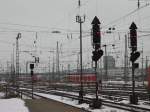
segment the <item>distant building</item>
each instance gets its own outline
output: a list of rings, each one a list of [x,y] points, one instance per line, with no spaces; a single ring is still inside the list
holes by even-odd
[[[114,69],[115,67],[115,58],[114,60],[113,56],[105,56],[103,57],[103,61],[104,69],[105,69],[107,65],[108,70],[109,69]]]

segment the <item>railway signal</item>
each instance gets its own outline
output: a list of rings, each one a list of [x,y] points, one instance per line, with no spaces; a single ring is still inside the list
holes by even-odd
[[[97,50],[99,51],[93,51],[92,54],[93,52],[92,60],[96,62],[97,61],[100,59],[103,54],[103,51],[101,50]]]
[[[34,64],[30,64],[30,69],[33,70],[34,68]]]
[[[92,24],[92,32],[93,44],[93,48],[96,50],[91,53],[93,53],[92,60],[96,62],[95,63],[97,66],[97,61],[100,59],[103,54],[103,51],[101,49],[101,39],[100,24],[101,24],[98,18],[96,17],[98,16],[95,16],[91,24]]]
[[[95,49],[99,49],[101,44],[101,37],[100,26],[100,22],[98,18],[96,17],[98,16],[95,16],[91,24],[92,24],[92,29],[93,43],[93,47],[95,47]]]
[[[101,37],[100,26],[100,22],[98,18],[96,17],[98,16],[95,16],[91,24],[92,24],[92,35],[93,45],[94,51],[92,52],[93,54],[92,59],[95,63],[95,74],[96,78],[95,87],[95,91],[96,99],[93,99],[93,101],[91,105],[90,103],[90,107],[95,108],[100,108],[102,104],[100,99],[98,99],[98,88],[97,73],[97,61],[102,57],[103,53],[103,51],[101,49]]]
[[[129,29],[130,29],[130,43],[132,51],[136,51],[137,49],[137,27],[135,23],[133,21],[132,23]]]
[[[132,95],[130,95],[130,103],[133,104],[138,104],[138,96],[139,95],[135,94],[135,74],[134,73],[136,66],[138,66],[135,62],[139,57],[140,56],[140,52],[137,51],[137,27],[135,23],[133,21],[129,28],[130,30],[130,39],[131,53],[130,60],[132,63]]]
[[[130,60],[131,62],[135,62],[139,57],[140,56],[140,52],[134,52],[136,53],[131,53]]]
[[[32,100],[33,98],[33,76],[34,72],[33,74],[34,64],[32,62],[30,65],[31,74],[32,86]]]
[[[39,57],[35,57],[35,63],[39,63]]]

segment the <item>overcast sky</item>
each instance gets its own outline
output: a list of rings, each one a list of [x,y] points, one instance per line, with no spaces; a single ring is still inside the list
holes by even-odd
[[[3,63],[10,60],[13,49],[13,43],[15,43],[18,31],[22,33],[22,37],[19,41],[21,51],[29,51],[34,50],[34,42],[36,39],[36,31],[37,33],[37,47],[38,51],[37,54],[40,58],[41,62],[48,60],[50,50],[56,50],[56,43],[58,40],[60,48],[62,52],[60,56],[63,57],[60,61],[67,61],[71,60],[75,62],[77,59],[77,55],[71,56],[69,55],[79,53],[79,24],[75,22],[76,15],[80,13],[82,15],[86,15],[85,23],[83,25],[83,34],[84,38],[83,39],[84,63],[86,64],[91,61],[92,50],[91,43],[90,31],[91,27],[91,22],[94,16],[98,16],[101,22],[102,32],[102,44],[116,44],[116,49],[112,49],[111,45],[108,48],[108,52],[121,52],[117,54],[109,54],[114,56],[118,61],[118,66],[123,63],[123,58],[124,53],[122,52],[124,48],[124,36],[128,31],[128,29],[133,20],[135,21],[140,31],[148,31],[148,33],[139,33],[139,35],[145,35],[150,33],[150,20],[150,5],[134,13],[129,16],[125,17],[124,16],[137,9],[137,0],[81,0],[81,7],[79,12],[78,0],[0,0],[0,62]],[[142,42],[144,49],[144,56],[150,55],[149,46],[149,36],[138,38],[138,46],[140,51],[142,48]],[[20,60],[23,62],[29,60],[33,60],[30,54],[26,53],[21,53],[20,56],[21,56]],[[106,34],[105,31],[110,27],[116,27],[116,33],[110,34]],[[50,32],[57,30],[61,32],[60,34],[53,34]],[[141,7],[147,3],[142,0]],[[112,22],[120,17],[124,18],[116,21],[118,22]],[[51,52],[51,61],[53,55]],[[121,57],[117,59],[116,57]]]

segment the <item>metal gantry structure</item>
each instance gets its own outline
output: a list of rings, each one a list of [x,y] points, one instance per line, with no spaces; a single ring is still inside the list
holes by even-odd
[[[82,25],[85,21],[85,15],[83,18],[79,15],[77,16],[76,17],[76,23],[77,21],[80,25],[80,80],[81,84],[79,94],[79,99],[80,97],[79,103],[83,103],[83,82],[82,78],[83,76],[82,77],[83,73],[82,69],[83,71],[82,64]]]
[[[20,71],[19,62],[19,40],[21,37],[21,33],[18,33],[17,37],[16,38],[16,69],[15,80],[15,84],[16,82],[19,77],[19,69]],[[17,85],[16,83],[15,85]]]

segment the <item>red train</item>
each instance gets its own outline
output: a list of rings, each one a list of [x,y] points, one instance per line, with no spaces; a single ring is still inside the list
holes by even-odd
[[[18,80],[21,81],[29,81],[33,80],[34,81],[38,81],[40,79],[35,75],[32,76],[34,77],[28,76],[20,76]]]
[[[83,83],[95,82],[96,80],[96,78],[95,73],[83,73],[82,75],[82,79]],[[67,79],[69,82],[76,83],[80,83],[80,73],[70,73],[69,75],[68,73]]]

